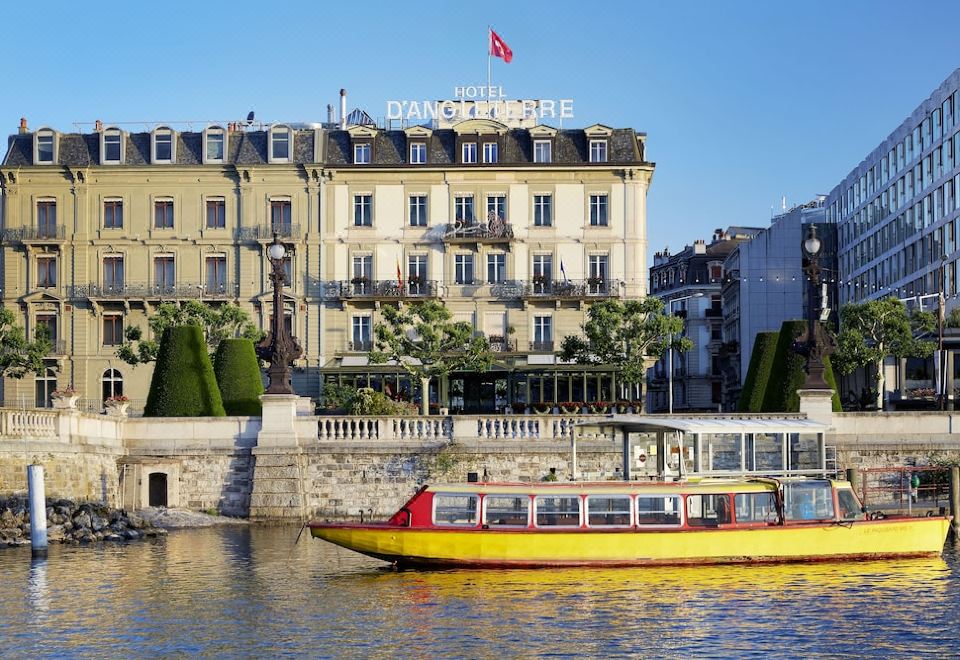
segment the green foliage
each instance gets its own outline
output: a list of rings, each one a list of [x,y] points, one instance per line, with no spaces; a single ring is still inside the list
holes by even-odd
[[[37,327],[36,338],[32,341],[28,340],[23,327],[16,324],[16,315],[12,310],[0,306],[0,377],[20,379],[28,373],[43,374],[45,370],[44,358],[50,353],[52,346],[46,327],[41,325]]]
[[[755,413],[762,412],[764,395],[767,389],[771,371],[774,364],[774,359],[779,332],[765,332],[756,334],[750,362],[747,373],[737,406],[737,411]]]
[[[353,415],[380,416],[417,415],[417,408],[412,404],[391,399],[386,395],[371,388],[361,388],[352,392],[354,397],[349,402],[348,409]]]
[[[334,411],[346,412],[351,408],[353,399],[358,391],[353,387],[328,382],[323,384],[323,390],[321,400],[323,407],[329,410]]]
[[[189,325],[201,327],[209,352],[218,346],[223,339],[232,338],[242,338],[249,339],[255,343],[263,339],[263,333],[252,323],[247,312],[234,303],[215,306],[198,301],[189,301],[182,304],[162,303],[149,318],[148,323],[154,337],[162,337],[168,327]],[[128,326],[124,331],[125,342],[118,348],[116,355],[125,362],[134,365],[156,361],[160,344],[154,339],[144,339],[142,329],[135,326]]]
[[[960,328],[960,307],[958,307],[953,309],[946,315],[945,320],[945,327],[952,328]]]
[[[260,416],[262,412],[260,398],[264,390],[259,363],[251,340],[240,338],[229,338],[221,341],[214,356],[214,371],[226,414],[248,416]]]
[[[162,337],[144,413],[148,417],[192,417],[225,416],[225,412],[201,328],[193,325],[167,327]]]
[[[803,332],[807,322],[800,320],[791,320],[783,323],[779,332],[773,360],[773,364],[764,394],[762,412],[799,412],[799,397],[796,391],[802,388],[806,378],[805,365],[806,359],[794,351],[793,347],[796,340]],[[833,391],[832,404],[833,410],[839,412],[841,406],[836,384],[829,358],[825,358],[825,371],[824,378]]]

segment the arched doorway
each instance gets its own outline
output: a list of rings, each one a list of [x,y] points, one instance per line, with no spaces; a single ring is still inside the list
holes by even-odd
[[[148,505],[152,507],[167,507],[168,505],[167,474],[163,473],[155,472],[149,474],[148,481],[149,486],[148,501]]]
[[[123,395],[123,375],[116,369],[110,368],[105,370],[102,376],[102,402],[112,397]]]

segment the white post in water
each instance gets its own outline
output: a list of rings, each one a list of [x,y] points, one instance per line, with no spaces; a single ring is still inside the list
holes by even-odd
[[[27,466],[29,504],[30,508],[31,536],[32,555],[43,555],[47,552],[48,541],[45,496],[44,471],[42,465],[33,464]]]

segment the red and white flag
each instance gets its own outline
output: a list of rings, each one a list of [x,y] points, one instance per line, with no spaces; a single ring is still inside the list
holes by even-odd
[[[511,62],[513,54],[512,50],[508,46],[498,34],[491,29],[489,29],[489,54],[503,59],[507,63]]]

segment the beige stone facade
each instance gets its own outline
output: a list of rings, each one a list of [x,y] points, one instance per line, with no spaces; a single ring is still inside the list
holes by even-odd
[[[5,381],[4,402],[10,406],[46,404],[51,388],[73,385],[94,410],[108,394],[121,392],[142,406],[152,371],[150,366],[129,367],[115,356],[123,326],[147,327],[148,314],[161,302],[193,299],[238,302],[265,329],[271,315],[266,247],[276,230],[292,250],[286,314],[305,351],[294,372],[297,393],[317,397],[325,377],[400,392],[411,387],[403,378],[367,364],[366,353],[381,307],[435,297],[489,338],[498,354],[493,376],[444,381],[434,395],[442,403],[474,412],[517,402],[610,400],[618,396],[610,373],[557,364],[553,355],[564,335],[576,333],[590,301],[646,294],[646,196],[655,166],[644,158],[644,135],[598,125],[586,129],[512,128],[487,120],[470,120],[451,129],[387,131],[370,126],[307,128],[277,125],[251,130],[233,125],[188,133],[161,126],[148,133],[129,133],[110,126],[84,135],[44,129],[14,135],[0,170],[4,226],[2,303],[19,311],[29,334],[46,323],[56,337],[48,378]]]

